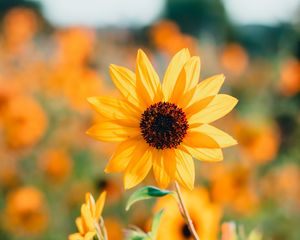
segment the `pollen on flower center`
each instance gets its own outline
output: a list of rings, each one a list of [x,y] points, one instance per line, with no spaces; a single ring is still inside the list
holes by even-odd
[[[175,148],[181,143],[183,139],[186,134],[188,128],[188,124],[185,113],[176,105],[172,103],[166,102],[158,102],[148,107],[144,112],[141,117],[140,125],[141,133],[146,142],[151,146],[156,148],[156,149]]]

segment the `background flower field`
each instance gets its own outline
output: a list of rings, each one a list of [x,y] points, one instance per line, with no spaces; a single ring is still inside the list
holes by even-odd
[[[300,239],[300,147],[300,7],[290,17],[290,21],[283,21],[272,25],[252,24],[239,24],[233,21],[223,1],[169,0],[164,2],[164,7],[154,19],[142,26],[135,23],[124,26],[111,24],[96,26],[81,24],[58,25],[48,19],[43,10],[43,2],[15,0],[10,1],[0,0],[0,235],[0,240],[54,240],[67,239],[68,235],[76,230],[74,220],[78,215],[86,192],[92,192],[95,197],[103,190],[108,191],[103,215],[110,240],[126,239],[123,229],[133,224],[144,230],[149,229],[152,216],[164,205],[168,207],[163,218],[168,236],[158,234],[158,239],[188,239],[180,214],[174,212],[172,199],[162,198],[156,202],[151,200],[139,203],[125,213],[127,197],[135,190],[124,191],[121,174],[106,175],[103,171],[114,149],[114,145],[94,141],[84,133],[98,117],[86,101],[87,97],[100,95],[119,96],[110,79],[108,67],[112,63],[134,69],[137,49],[141,48],[146,52],[161,77],[171,57],[182,48],[188,48],[192,54],[201,56],[201,80],[215,74],[223,73],[226,77],[222,91],[239,99],[239,103],[233,112],[214,124],[238,139],[238,145],[224,151],[224,161],[217,163],[196,162],[196,191],[184,193],[194,215],[197,231],[209,240],[220,239],[221,224],[226,221],[234,221],[248,233],[256,227],[263,233],[263,239],[281,240],[285,239],[294,240]],[[151,175],[142,185],[154,184]]]

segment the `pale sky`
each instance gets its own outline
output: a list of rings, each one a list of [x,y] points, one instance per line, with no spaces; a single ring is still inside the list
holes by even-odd
[[[274,25],[282,21],[286,22],[291,20],[291,18],[295,17],[297,12],[300,14],[300,0],[222,0],[225,4],[226,10],[228,11],[229,15],[233,21],[242,24],[257,24]]]
[[[165,0],[35,0],[42,2],[44,7],[46,17],[52,24],[63,26],[72,25],[105,26],[109,25],[122,26],[127,26],[131,25],[140,26],[147,25],[159,17],[164,7]],[[291,17],[296,15],[296,10],[300,11],[299,7],[300,0],[223,0],[230,17],[234,22],[242,24],[257,24],[274,25],[282,21],[289,21]]]
[[[44,11],[46,18],[56,25],[74,25],[78,24],[80,25],[99,26],[114,25],[121,26],[132,25],[141,26],[149,24],[159,16],[164,7],[164,0],[35,0],[42,3],[45,11]]]

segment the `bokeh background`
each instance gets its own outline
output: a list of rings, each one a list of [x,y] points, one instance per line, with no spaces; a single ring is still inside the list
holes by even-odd
[[[223,72],[227,78],[221,91],[239,98],[239,104],[233,113],[214,123],[238,139],[239,145],[226,150],[223,163],[209,163],[197,162],[196,170],[199,203],[204,196],[208,204],[199,204],[197,224],[201,232],[210,221],[212,236],[219,236],[221,222],[232,220],[243,226],[246,233],[255,228],[259,228],[267,240],[300,240],[300,234],[300,76],[300,0],[275,1],[269,0],[254,1],[238,0],[88,0],[45,0],[35,1],[13,0],[0,0],[0,240],[62,240],[76,230],[74,221],[79,212],[85,192],[91,191],[96,198],[103,189],[109,192],[104,214],[110,240],[124,239],[123,227],[133,224],[146,230],[156,205],[154,201],[136,204],[127,214],[124,209],[128,196],[133,191],[123,192],[122,176],[118,174],[107,175],[103,173],[104,167],[114,149],[113,145],[97,142],[87,137],[84,133],[97,117],[86,102],[86,97],[98,95],[118,96],[117,92],[109,78],[108,69],[110,63],[121,65],[134,69],[137,48],[145,49],[161,77],[172,55],[182,48],[187,47],[193,55],[201,55],[201,79]],[[151,176],[142,185],[153,184]],[[178,240],[190,238],[177,234]],[[217,208],[217,212],[207,210]]]

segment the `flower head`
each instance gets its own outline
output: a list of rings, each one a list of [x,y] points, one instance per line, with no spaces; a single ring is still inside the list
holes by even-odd
[[[35,99],[28,96],[19,95],[8,101],[6,106],[1,117],[3,117],[3,138],[6,144],[11,148],[16,149],[21,148],[30,147],[38,143],[38,142],[43,136],[47,128],[48,122],[47,117],[43,109],[40,105]]]
[[[51,148],[53,149],[48,149],[42,153],[39,160],[39,164],[42,171],[47,179],[51,182],[56,184],[61,183],[70,175],[72,168],[72,160],[67,151],[63,149],[55,148]]]
[[[48,224],[48,215],[46,206],[44,196],[37,188],[28,186],[26,187],[21,187],[9,193],[9,194],[6,200],[5,208],[3,212],[4,226],[8,231],[14,234],[22,236],[29,235],[37,235],[44,231]]]
[[[96,235],[98,230],[96,226],[99,224],[106,196],[106,192],[102,192],[96,202],[93,197],[90,193],[86,193],[86,201],[81,207],[81,216],[76,219],[76,224],[78,231],[78,233],[76,233],[69,235],[69,240],[93,240]]]
[[[236,144],[235,140],[227,134],[209,124],[227,114],[237,104],[237,99],[225,94],[217,94],[224,80],[224,75],[217,75],[198,83],[200,71],[200,57],[191,57],[188,49],[183,49],[174,56],[168,67],[162,83],[146,55],[142,50],[138,50],[136,69],[135,73],[123,67],[111,65],[110,72],[112,80],[123,96],[122,100],[115,99],[110,97],[92,97],[88,100],[98,113],[105,119],[89,129],[86,133],[101,141],[120,143],[105,169],[106,172],[124,172],[124,182],[125,188],[134,187],[144,179],[152,167],[156,181],[160,187],[166,188],[171,181],[175,180],[189,189],[193,189],[195,174],[193,158],[206,161],[219,161],[223,159],[222,148]]]
[[[212,203],[209,198],[209,192],[204,188],[196,188],[192,191],[183,191],[183,198],[197,233],[201,239],[216,240],[218,235],[221,216],[222,216],[221,207],[216,204]],[[157,240],[184,240],[193,239],[188,227],[178,208],[178,205],[175,199],[171,196],[166,196],[166,197],[159,199],[154,208],[155,213],[161,209],[165,209],[164,210],[161,221],[162,224],[159,226],[158,231]]]

